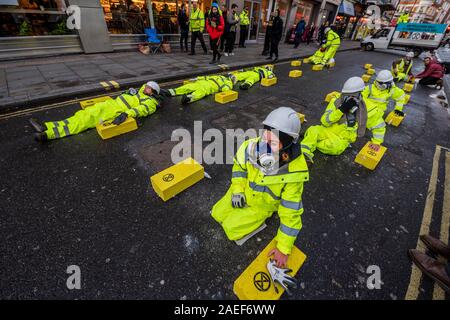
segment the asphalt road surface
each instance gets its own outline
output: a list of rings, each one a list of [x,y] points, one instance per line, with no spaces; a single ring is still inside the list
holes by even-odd
[[[261,122],[270,111],[279,106],[289,106],[305,114],[307,121],[302,131],[309,125],[318,124],[325,107],[324,98],[327,93],[340,89],[347,77],[364,74],[364,63],[372,63],[377,70],[389,67],[395,55],[385,53],[353,51],[338,53],[336,68],[314,73],[309,65],[302,65],[303,77],[295,79],[286,76],[292,68],[288,63],[275,65],[279,83],[272,87],[262,87],[258,84],[246,92],[239,92],[239,100],[225,105],[216,104],[212,96],[183,108],[179,97],[167,100],[164,108],[148,118],[139,121],[139,130],[105,141],[101,140],[95,129],[78,135],[41,145],[33,141],[27,120],[31,115],[44,120],[62,120],[79,109],[79,105],[75,103],[25,114],[0,117],[0,250],[1,254],[0,297],[4,299],[60,298],[65,299],[236,299],[232,289],[233,282],[275,235],[280,221],[275,213],[267,222],[268,227],[240,247],[227,239],[220,226],[210,216],[210,209],[226,191],[230,183],[231,165],[204,165],[212,180],[205,179],[165,203],[155,193],[150,184],[150,176],[171,165],[172,131],[181,127],[193,132],[194,120],[202,121],[202,129],[262,128]],[[403,299],[410,285],[411,264],[406,254],[407,249],[416,247],[429,186],[436,146],[450,147],[448,111],[428,96],[436,91],[428,88],[417,88],[405,110],[407,116],[399,128],[388,127],[385,144],[387,152],[375,172],[364,168],[352,161],[369,138],[368,134],[340,156],[326,156],[317,152],[303,196],[303,227],[295,244],[308,256],[297,276],[300,285],[292,297],[284,295],[282,299]],[[439,236],[444,197],[445,153],[444,149],[436,163],[438,176],[429,233]],[[82,278],[81,290],[68,290],[66,268],[71,265],[80,266]],[[377,265],[381,272],[381,289],[369,290],[367,267]],[[418,299],[432,299],[433,283],[426,278],[420,282]],[[421,62],[417,59],[414,69],[421,69]]]

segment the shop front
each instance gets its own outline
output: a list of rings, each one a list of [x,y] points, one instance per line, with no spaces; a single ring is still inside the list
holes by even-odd
[[[352,33],[357,21],[354,4],[351,1],[343,0],[340,5],[338,11],[335,22],[336,31],[341,38],[346,38],[350,37]]]

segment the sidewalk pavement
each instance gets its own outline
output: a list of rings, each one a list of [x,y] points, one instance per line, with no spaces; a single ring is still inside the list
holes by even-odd
[[[195,75],[221,72],[223,69],[217,65],[209,65],[212,55],[204,55],[200,49],[195,56],[190,56],[177,50],[170,54],[144,55],[137,51],[133,52],[124,52],[97,54],[81,54],[0,62],[0,112],[13,109],[25,109],[45,103],[54,102],[108,92],[133,86],[137,87],[150,80],[161,81],[171,81],[191,77]],[[221,64],[226,64],[231,70],[269,62],[262,54],[262,44],[248,44],[246,48],[235,49],[235,55],[228,57],[222,56]],[[295,50],[292,45],[280,44],[279,62],[309,56],[318,48],[313,42],[309,46],[302,44]],[[343,41],[339,50],[351,50],[359,48],[359,42],[351,41]],[[108,81],[113,81],[113,83],[104,83]]]

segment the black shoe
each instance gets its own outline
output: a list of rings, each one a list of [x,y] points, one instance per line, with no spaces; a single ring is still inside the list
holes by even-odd
[[[204,55],[208,55],[208,51],[204,51]]]
[[[245,44],[244,46],[243,44],[242,48],[246,48]]]
[[[247,90],[251,87],[250,86],[249,84],[244,82],[244,83],[240,85],[240,89],[243,90]]]
[[[267,57],[266,60],[272,60],[272,59],[271,55],[270,57]]]
[[[215,61],[214,59],[210,61],[209,64],[215,64],[216,63],[216,59]]]
[[[219,63],[222,55],[220,54],[219,54],[217,59],[217,63]]]
[[[30,124],[36,132],[40,133],[46,131],[45,125],[41,123],[38,119],[34,118],[30,118],[29,121]]]
[[[191,52],[187,55],[195,55],[195,53]]]
[[[183,95],[181,101],[182,104],[185,105],[189,103],[190,102],[190,98],[186,95]]]
[[[34,133],[34,137],[35,141],[40,142],[44,142],[48,141],[48,138],[46,133],[44,132],[36,132],[38,133]]]
[[[260,54],[263,56],[265,56],[269,54],[269,52],[268,51],[264,51]]]
[[[275,60],[274,58],[272,62],[277,62],[278,61],[278,57],[275,57]]]

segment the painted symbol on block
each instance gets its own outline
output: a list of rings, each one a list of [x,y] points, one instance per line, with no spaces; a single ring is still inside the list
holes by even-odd
[[[167,173],[169,174],[165,174],[162,179],[164,180],[162,181],[168,182],[172,181],[174,179],[174,175],[171,173]]]
[[[270,288],[271,282],[269,275],[268,275],[264,272],[260,272],[256,273],[253,280],[254,282],[255,287],[260,291],[266,291]]]

